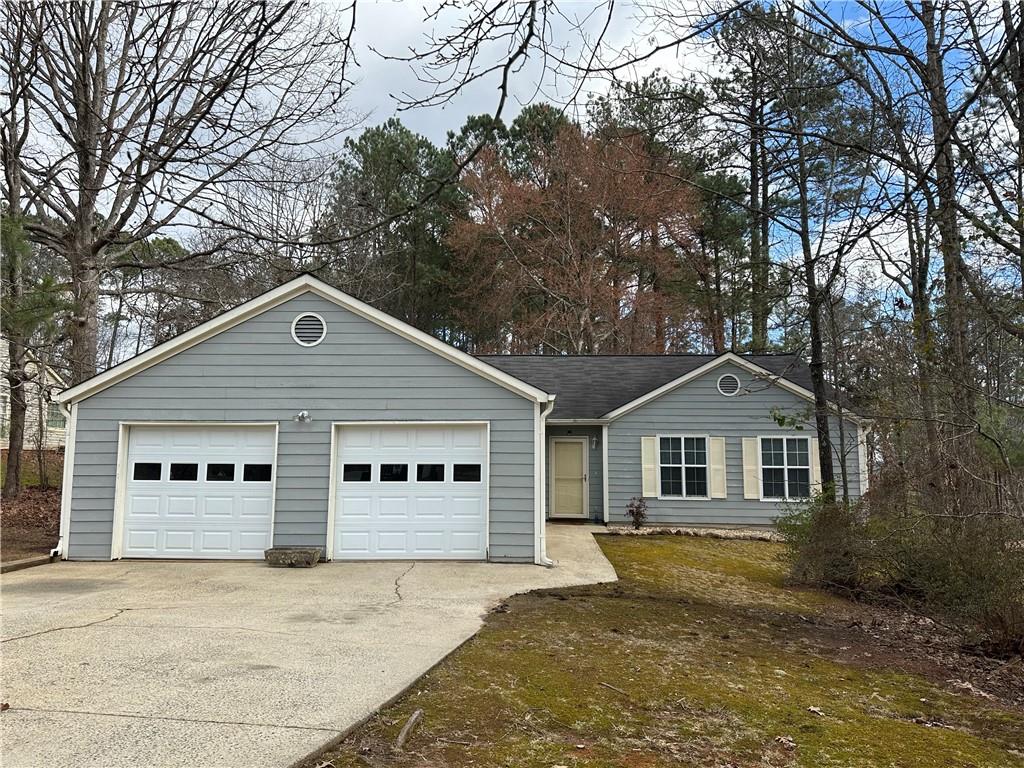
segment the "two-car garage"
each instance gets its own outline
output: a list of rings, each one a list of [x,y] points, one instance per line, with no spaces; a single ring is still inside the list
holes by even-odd
[[[488,427],[486,423],[357,423],[333,425],[334,460],[328,521],[333,559],[483,559],[487,557]],[[278,425],[201,424],[136,424],[125,427],[127,445],[120,555],[128,558],[260,559],[273,540]]]
[[[266,548],[322,548],[326,560],[442,559],[544,564],[543,423],[554,397],[537,387],[346,294],[311,275],[301,275],[55,395],[55,401],[67,409],[68,424],[58,552],[71,561],[133,558],[261,560]]]

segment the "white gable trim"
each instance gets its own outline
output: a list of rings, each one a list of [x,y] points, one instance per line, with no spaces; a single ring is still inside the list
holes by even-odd
[[[787,379],[732,352],[726,352],[705,364],[605,414],[602,419],[611,421],[629,413],[646,404],[727,363],[731,363],[757,377],[764,379],[797,396],[813,403],[814,399],[813,392]],[[860,425],[866,421],[848,411],[844,411],[842,416]],[[835,405],[830,402],[830,409],[838,411]]]
[[[232,309],[172,339],[105,371],[55,396],[56,401],[62,403],[78,402],[167,359],[290,299],[308,292],[313,293],[335,304],[519,395],[536,402],[547,403],[548,394],[381,311],[309,275],[303,275]]]

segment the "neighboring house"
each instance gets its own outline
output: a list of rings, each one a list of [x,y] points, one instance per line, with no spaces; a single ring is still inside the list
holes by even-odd
[[[67,384],[48,366],[42,365],[31,356],[25,367],[30,380],[25,384],[26,406],[24,448],[28,450],[40,447],[47,449],[57,449],[64,446],[66,434],[66,420],[63,408],[57,403],[51,401],[51,394],[65,388]],[[9,369],[9,348],[6,339],[0,338],[0,448],[7,449],[9,445],[11,403],[10,388],[6,375]]]
[[[819,482],[813,430],[780,427],[772,413],[802,414],[810,401],[806,370],[793,356],[472,357],[313,278],[304,275],[58,395],[72,409],[61,518],[61,556],[74,559],[139,558],[260,558],[266,546],[321,546],[328,559],[472,559],[545,563],[544,518],[622,521],[630,497],[647,496],[652,522],[709,525],[771,525],[788,499],[805,499]],[[845,416],[846,462],[853,497],[866,486],[863,421]]]

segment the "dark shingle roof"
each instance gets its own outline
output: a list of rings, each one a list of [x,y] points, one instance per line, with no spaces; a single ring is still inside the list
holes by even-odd
[[[663,385],[716,359],[718,355],[621,355],[569,356],[547,355],[481,355],[480,359],[521,380],[557,396],[550,419],[595,419]],[[741,355],[747,360],[807,389],[811,389],[809,367],[795,355]]]

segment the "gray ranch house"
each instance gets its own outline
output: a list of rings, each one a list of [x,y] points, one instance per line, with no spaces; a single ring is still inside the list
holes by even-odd
[[[634,496],[646,497],[652,523],[712,526],[769,526],[788,502],[808,497],[820,482],[814,431],[778,425],[775,414],[806,414],[811,397],[808,370],[793,356],[470,356],[306,274],[65,391],[56,397],[69,411],[59,553],[66,559],[170,558],[259,559],[268,546],[323,546],[327,559],[471,559],[545,564],[544,519],[574,519],[625,524],[625,507]],[[863,420],[837,410],[833,434],[844,438],[833,459],[838,477],[844,465],[851,496],[861,495],[867,485]]]

